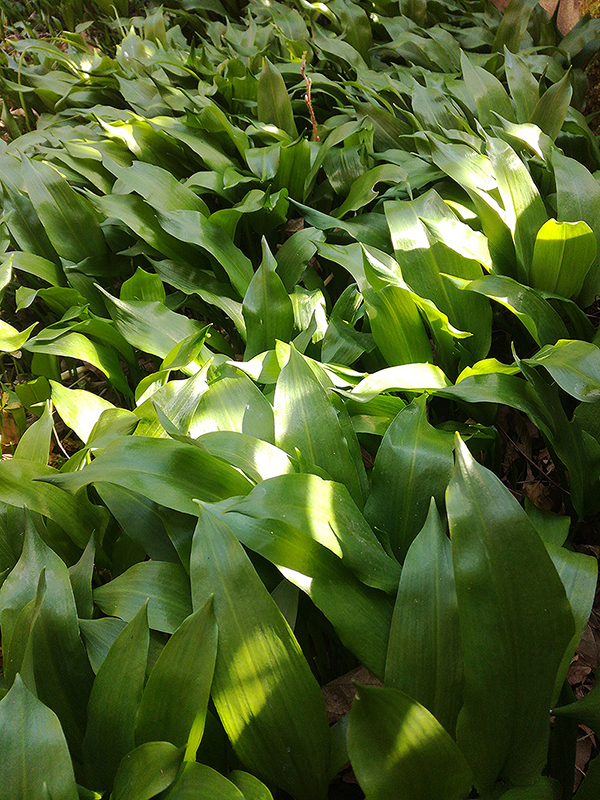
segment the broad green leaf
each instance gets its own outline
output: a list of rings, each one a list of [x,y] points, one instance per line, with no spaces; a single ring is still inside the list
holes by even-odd
[[[71,428],[83,442],[87,442],[94,427],[103,411],[114,408],[113,404],[94,393],[83,390],[70,389],[55,381],[49,381],[52,388],[52,401],[58,413],[67,426]]]
[[[549,512],[545,512],[528,503],[526,510],[541,537],[563,583],[571,607],[575,622],[575,632],[570,644],[566,650],[557,677],[553,702],[559,695],[573,656],[588,623],[594,599],[598,573],[598,562],[591,556],[563,547],[568,534],[570,521],[568,517],[557,517]]]
[[[118,331],[134,346],[145,352],[165,358],[174,346],[183,340],[202,332],[203,326],[194,320],[172,311],[163,303],[156,301],[144,301],[140,300],[127,302],[114,297],[100,287],[109,312]]]
[[[402,563],[410,545],[421,529],[428,514],[429,501],[432,496],[443,509],[444,494],[453,469],[453,436],[449,432],[436,429],[428,423],[425,396],[421,395],[398,414],[387,430],[378,450],[373,469],[371,491],[365,506],[365,517],[373,529],[382,532],[398,560]]]
[[[0,352],[11,353],[18,351],[27,341],[32,331],[38,323],[34,323],[25,330],[20,332],[11,325],[0,319]]]
[[[164,796],[164,800],[252,800],[252,797],[248,798],[230,781],[212,768],[204,764],[185,761],[175,782]]]
[[[457,601],[452,564],[451,546],[432,497],[429,512],[424,526],[411,545],[404,561],[392,622],[385,671],[385,684],[401,690],[427,708],[444,727],[451,736],[455,735],[456,722],[462,701],[462,659]]]
[[[150,559],[158,561],[179,563],[177,553],[169,538],[159,512],[159,507],[157,503],[136,492],[131,491],[112,483],[96,483],[95,488],[102,501],[130,539],[140,545],[146,552]]]
[[[524,363],[534,366],[543,366],[562,389],[582,402],[592,403],[600,400],[600,350],[595,344],[581,341],[560,339],[555,345],[543,347],[536,355],[528,359],[524,359]]]
[[[228,774],[229,780],[241,791],[244,796],[245,800],[273,800],[272,795],[268,788],[252,774],[239,770],[235,770]]]
[[[464,116],[456,103],[439,89],[431,87],[425,88],[416,83],[411,94],[411,101],[413,112],[420,122],[424,130],[432,129],[439,132],[461,128],[461,121],[464,125]],[[414,185],[408,174],[405,179],[409,185]]]
[[[429,135],[428,142],[431,149],[431,157],[434,163],[441,170],[466,189],[475,190],[479,192],[489,192],[497,188],[497,182],[489,159],[472,147],[461,143],[450,143],[441,138]]]
[[[93,605],[92,582],[94,570],[95,550],[95,543],[93,533],[79,561],[68,569],[70,581],[77,610],[77,616],[81,619],[91,619],[93,615]]]
[[[316,252],[316,242],[322,242],[325,238],[324,232],[311,228],[305,228],[296,232],[285,241],[275,255],[277,263],[277,272],[281,278],[287,291],[291,292],[302,276],[310,261]]]
[[[478,292],[508,308],[520,321],[540,346],[555,344],[557,340],[564,338],[568,333],[566,326],[560,316],[549,303],[542,297],[540,293],[516,281],[509,277],[497,275],[486,275],[465,285],[465,290]]]
[[[333,229],[341,229],[350,235],[352,239],[367,245],[384,250],[389,250],[389,230],[385,220],[379,213],[365,213],[358,215],[350,220],[341,220],[317,210],[310,206],[304,205],[292,199],[293,205],[297,207],[304,218],[309,224],[320,230],[325,231]]]
[[[40,699],[58,715],[72,750],[78,753],[85,725],[85,707],[91,686],[92,676],[79,635],[76,606],[66,565],[41,539],[31,520],[26,522],[23,551],[17,564],[0,588],[0,605],[3,645],[6,661],[7,679],[15,675],[11,665],[13,654],[13,631],[19,613],[25,605],[37,597],[41,574],[44,570],[43,590],[29,642],[37,693]]]
[[[183,567],[177,564],[158,561],[145,561],[134,565],[117,577],[94,590],[94,603],[106,614],[123,619],[127,622],[131,621],[143,606],[148,603],[148,623],[151,629],[173,634],[191,612],[191,603],[189,579]]]
[[[111,194],[110,195],[90,197],[91,202],[99,211],[108,217],[118,220],[149,245],[169,258],[193,264],[197,261],[198,255],[197,250],[188,243],[187,239],[178,237],[176,232],[173,236],[162,227],[162,218],[155,210],[140,197],[134,194],[127,195]]]
[[[228,512],[221,517],[244,545],[258,553],[276,565],[289,582],[306,593],[332,624],[342,643],[369,669],[379,677],[383,677],[393,605],[391,599],[378,590],[366,586],[357,579],[338,556],[303,530],[284,520],[273,518],[256,518],[235,512]]]
[[[133,191],[140,195],[160,213],[183,209],[197,211],[206,216],[210,215],[206,204],[193,191],[182,184],[170,173],[166,170],[154,165],[140,161],[134,161],[131,167],[124,168],[116,166],[112,168],[118,179],[113,188],[113,192],[125,194]]]
[[[422,391],[442,389],[451,385],[449,380],[439,367],[426,363],[408,364],[383,369],[369,375],[362,380],[352,389],[351,396],[358,401],[367,402],[383,392],[396,390],[413,391]]]
[[[16,186],[11,186],[3,180],[2,186],[5,195],[4,206],[8,213],[7,220],[7,226],[11,235],[23,252],[16,255],[17,260],[26,259],[27,263],[32,264],[31,256],[39,258],[38,266],[44,261],[42,268],[45,273],[39,277],[49,276],[56,279],[56,285],[65,285],[64,273],[60,266],[60,258],[50,241],[31,200],[27,194],[18,190]],[[54,284],[54,279],[50,283]]]
[[[597,245],[597,253],[600,253],[600,186],[585,166],[574,159],[564,156],[557,148],[552,154],[552,162],[556,183],[557,218],[561,221],[576,222],[581,220],[586,222],[595,233]],[[585,279],[580,298],[581,306],[587,307],[600,291],[600,263],[597,255]]]
[[[597,255],[597,246],[595,234],[586,222],[557,222],[550,218],[539,230],[536,237],[529,279],[531,286],[569,298],[578,295],[582,290],[586,276]]]
[[[563,78],[549,87],[538,101],[532,113],[529,121],[536,125],[554,141],[558,136],[562,128],[570,103],[573,92],[570,71],[567,71]]]
[[[224,376],[212,383],[207,391],[203,395],[190,422],[188,433],[193,439],[213,431],[235,431],[275,444],[273,409],[269,401],[253,382],[239,369],[242,363],[236,362],[231,365],[236,367],[235,372],[225,372]]]
[[[279,275],[276,271],[277,263],[269,250],[265,239],[263,239],[263,258],[249,285],[244,298],[242,309],[247,331],[247,342],[244,357],[246,361],[263,352],[274,348],[277,339],[288,342],[292,337],[294,322],[294,313],[290,298]]]
[[[9,461],[0,461],[0,501],[16,507],[27,506],[30,510],[38,512],[57,523],[81,549],[85,548],[92,530],[103,533],[107,521],[106,511],[92,504],[84,494],[70,497],[56,487],[37,481],[46,478],[60,477],[58,473],[50,467],[45,467],[39,463],[13,459]]]
[[[253,485],[232,467],[196,447],[171,440],[127,436],[113,442],[101,451],[93,462],[77,473],[45,476],[44,480],[74,492],[83,486],[96,482],[109,482],[141,494],[167,507],[190,514],[196,510],[195,498],[209,502],[221,500],[234,495],[245,495]]]
[[[586,725],[595,731],[600,730],[600,687],[595,686],[582,698],[572,703],[554,708],[553,713],[561,717],[576,719],[577,721]]]
[[[12,252],[8,257],[6,263],[10,265],[11,269],[22,271],[40,278],[52,286],[61,287],[66,287],[66,280],[62,269],[54,262],[30,252],[20,251],[22,252]]]
[[[192,440],[194,444],[239,469],[255,483],[280,475],[296,472],[295,464],[288,454],[266,441],[235,431],[212,431]]]
[[[217,629],[210,599],[207,604],[185,619],[167,642],[151,672],[143,694],[137,717],[136,742],[168,741],[179,747],[186,746],[186,759],[194,760],[203,734],[217,650]]]
[[[388,202],[384,204],[385,214],[390,228],[395,257],[402,266],[402,275],[413,291],[431,300],[440,311],[447,315],[450,322],[456,329],[472,332],[472,337],[464,342],[464,346],[473,353],[475,359],[485,357],[489,350],[491,331],[491,310],[486,300],[469,297],[443,276],[447,274],[471,280],[481,277],[483,273],[482,267],[477,261],[450,247],[429,233],[426,224],[429,218],[435,223],[453,222],[453,216],[439,195],[432,190],[417,200]]]
[[[214,594],[214,608],[219,634],[212,698],[238,758],[254,772],[284,789],[298,800],[325,800],[327,793],[329,758],[329,732],[323,699],[297,642],[237,540],[227,526],[208,511],[200,509],[200,517],[192,545],[191,569],[193,605],[196,609],[205,603],[210,593]],[[289,703],[290,695],[296,698],[293,713]]]
[[[571,501],[579,514],[595,513],[599,499],[595,488],[600,472],[600,446],[593,438],[579,427],[576,421],[570,421],[562,404],[557,386],[553,382],[549,382],[534,368],[516,359],[520,369],[537,396],[536,404],[537,408],[531,417],[550,442],[556,455],[561,459],[567,468],[569,474]]]
[[[147,661],[149,634],[146,605],[145,604],[116,638],[96,676],[88,705],[88,724],[83,744],[84,750],[84,764],[89,783],[99,790],[112,786],[121,760],[135,747],[135,724],[137,711],[141,700]]]
[[[438,219],[426,218],[422,219],[429,233],[434,235],[437,240],[442,242],[457,253],[467,259],[477,261],[488,270],[492,270],[493,266],[490,255],[488,241],[483,234],[470,228],[465,222],[449,217]],[[445,272],[453,272],[450,268]]]
[[[14,453],[14,458],[21,458],[33,462],[37,462],[45,466],[48,464],[53,426],[54,425],[49,401],[46,401],[42,415],[24,432]]]
[[[457,727],[457,740],[473,771],[479,793],[489,793],[497,780],[502,779],[515,786],[530,784],[540,776],[546,762],[549,733],[549,712],[557,673],[565,650],[574,632],[573,616],[560,578],[535,528],[516,500],[494,474],[477,464],[457,434],[455,473],[448,487],[446,499],[450,530],[465,672],[465,696]]]
[[[502,794],[502,797],[508,800],[556,800],[560,789],[559,785],[551,778],[545,776],[538,779],[535,783],[530,786],[514,788]]]
[[[126,624],[122,619],[113,617],[103,617],[95,619],[80,619],[79,623],[82,637],[93,672],[97,674],[113,643]]]
[[[476,107],[479,120],[484,127],[495,124],[497,120],[494,111],[509,121],[515,121],[514,114],[508,95],[499,80],[490,72],[472,63],[466,53],[461,52],[461,67],[467,91],[472,98]],[[503,42],[499,42],[499,47],[502,47]]]
[[[517,122],[522,123],[528,122],[539,99],[539,86],[530,69],[518,55],[511,52],[505,47],[504,51],[505,63],[505,72],[510,92],[515,105]]]
[[[199,212],[185,211],[166,212],[160,216],[160,223],[163,229],[172,236],[180,240],[195,245],[210,254],[225,271],[229,277],[232,285],[241,297],[244,296],[253,274],[252,264],[240,249],[236,247],[225,230],[206,219]],[[195,263],[198,259],[193,259],[190,263]]]
[[[163,431],[189,432],[199,405],[203,396],[209,388],[206,379],[207,364],[190,377],[183,380],[167,380],[164,386],[160,386],[160,378],[148,385],[147,391],[138,398],[138,405],[136,412],[143,419],[136,430],[136,435],[153,436],[164,436]],[[143,387],[140,383],[138,391]],[[205,338],[202,332],[201,339]]]
[[[388,364],[392,365],[425,361],[431,357],[431,348],[427,332],[411,291],[397,286],[385,286],[377,291],[365,286],[363,292],[365,307],[375,343]]]
[[[230,505],[227,510],[234,511],[259,519],[278,519],[300,530],[339,557],[365,584],[395,594],[400,573],[400,568],[396,561],[388,556],[372,531],[344,486],[311,474],[295,474],[276,477],[259,483],[247,496]]]
[[[204,345],[205,340],[209,339],[216,350],[220,341],[225,343],[225,352],[232,354],[227,343],[214,328],[205,325],[203,328],[175,344],[162,361],[161,370],[173,370],[178,369],[185,373],[194,370],[198,361],[202,362],[203,358],[209,355]]]
[[[354,181],[347,196],[342,204],[334,213],[338,217],[342,217],[347,213],[359,210],[379,196],[374,187],[379,183],[396,184],[408,181],[408,173],[402,168],[394,164],[381,164],[369,170]]]
[[[492,48],[495,52],[502,52],[503,48],[506,48],[514,53],[519,52],[524,37],[527,31],[527,28],[532,12],[537,5],[536,0],[511,0],[505,10],[501,21],[496,32]]]
[[[141,745],[125,755],[118,767],[110,800],[149,800],[169,787],[177,776],[183,756],[183,749],[177,747],[166,741],[151,741]]]
[[[49,164],[24,158],[22,162],[22,172],[29,196],[49,238],[60,257],[78,264],[88,258],[105,258],[106,248],[104,237],[96,217],[84,199],[74,191],[56,169]]]
[[[166,293],[162,281],[158,275],[147,272],[139,266],[133,276],[125,281],[121,286],[119,294],[120,301],[152,301],[165,302],[166,298]],[[142,162],[135,162],[139,164]]]
[[[401,0],[400,5],[401,13],[411,19],[419,25],[424,25],[427,17],[427,0]]]
[[[399,690],[391,687],[357,686],[357,698],[352,707],[348,732],[348,748],[353,768],[361,787],[371,800],[429,800],[434,797],[450,800],[460,800],[468,795],[472,784],[471,771],[464,757],[450,736],[426,708]]]
[[[131,396],[131,392],[117,353],[112,347],[99,343],[76,331],[70,331],[51,339],[44,338],[43,331],[25,344],[24,349],[35,354],[39,353],[72,358],[90,363],[102,372],[119,392],[127,396]]]
[[[404,280],[398,262],[386,253],[362,246],[364,256],[361,264],[357,264],[351,253],[352,246],[346,249],[349,259],[336,257],[337,261],[349,270],[368,299],[365,280],[375,288],[380,286],[384,296],[389,292],[389,297],[404,306],[411,301],[414,305],[409,317],[418,309],[428,327],[435,344],[437,358],[452,370],[455,358],[455,339],[472,337],[472,332],[462,331],[451,324],[446,313],[442,311],[428,298],[411,290]],[[384,315],[378,322],[381,328],[380,345],[382,337],[398,358],[398,364],[426,362],[432,356],[428,335],[423,336],[423,326],[419,323],[411,329],[405,324],[409,321],[406,317],[395,326],[389,324]],[[461,240],[465,241],[463,227],[456,233],[455,226],[459,221],[447,218],[438,221],[453,228],[453,232],[447,237],[455,242],[453,248],[458,252],[463,250]],[[399,340],[409,357],[400,358],[400,350],[396,351],[395,340]],[[489,326],[484,313],[482,317],[484,340],[488,338]],[[448,286],[448,279],[446,275],[442,280],[441,290],[444,294]],[[431,232],[431,217],[427,221],[427,229]],[[417,348],[413,344],[415,336],[419,340]],[[436,231],[435,236],[443,239],[444,235]],[[441,227],[435,222],[436,229]],[[335,318],[332,311],[331,319]]]
[[[534,246],[537,234],[548,218],[541,196],[525,165],[509,145],[496,138],[487,138],[487,153],[492,165],[504,207],[505,221],[513,235],[517,260],[517,279],[522,283],[527,283],[533,257]]]
[[[289,357],[278,378],[274,397],[275,423],[275,444],[293,456],[297,450],[306,461],[324,469],[332,479],[344,484],[355,502],[361,507],[363,502],[364,468],[361,461],[358,465],[352,454],[354,431],[348,433],[342,427],[336,406],[304,357],[292,346],[289,353]],[[313,423],[317,418],[319,422],[318,430]]]
[[[78,796],[70,755],[58,717],[32,694],[18,674],[12,687],[0,702],[0,746],[2,753],[0,764],[0,795],[7,798],[26,798],[30,800],[48,800],[49,795],[60,800],[77,800]]]

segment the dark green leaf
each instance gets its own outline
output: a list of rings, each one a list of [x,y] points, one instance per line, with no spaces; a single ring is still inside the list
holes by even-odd
[[[392,600],[381,592],[366,586],[357,579],[338,556],[318,541],[314,540],[307,531],[301,530],[286,521],[270,518],[256,519],[241,513],[229,512],[223,515],[223,519],[243,544],[266,558],[277,566],[290,582],[306,593],[332,624],[344,645],[374,674],[382,679],[392,613]]]
[[[152,741],[143,744],[125,755],[120,764],[116,774],[111,800],[149,800],[169,787],[176,778],[183,756],[183,748],[178,748],[166,741]]]
[[[88,706],[88,724],[84,741],[84,763],[89,782],[94,788],[101,789],[112,786],[121,760],[135,747],[135,724],[137,711],[142,697],[149,642],[149,634],[146,604],[116,638],[96,676]]]
[[[203,735],[207,708],[213,675],[217,646],[217,629],[210,599],[206,605],[185,619],[166,644],[153,668],[143,693],[136,724],[136,742],[167,741],[177,746],[187,746],[186,755],[187,760],[193,760]]]
[[[31,200],[50,240],[60,257],[77,264],[87,258],[105,258],[106,247],[104,237],[97,219],[83,198],[74,191],[56,169],[49,164],[23,158],[22,167],[23,177]]]
[[[184,762],[175,782],[164,797],[164,800],[246,800],[245,796],[233,783],[210,767],[196,762]]]
[[[377,453],[373,470],[371,492],[365,505],[365,517],[371,526],[384,534],[398,560],[402,563],[411,543],[424,524],[428,511],[429,501],[432,495],[443,508],[444,493],[453,471],[453,436],[448,432],[436,430],[428,423],[425,399],[424,394],[399,413],[387,430]]]
[[[562,79],[548,88],[538,101],[532,113],[529,121],[537,126],[553,140],[557,138],[562,128],[570,103],[573,92],[570,70],[567,72]]]
[[[247,331],[247,342],[244,359],[248,360],[264,351],[274,349],[276,340],[290,341],[292,337],[294,318],[292,303],[281,279],[276,271],[277,263],[271,253],[265,240],[263,238],[263,258],[249,285],[244,298],[242,309]]]
[[[543,347],[536,355],[529,359],[524,359],[524,363],[534,366],[543,366],[562,389],[580,401],[589,403],[596,402],[600,399],[600,349],[594,344],[587,342],[561,339],[552,346]]]
[[[0,748],[2,752],[0,763],[0,795],[6,798],[26,798],[30,800],[48,800],[49,795],[60,800],[77,800],[78,795],[69,751],[58,719],[54,713],[36,698],[17,674],[14,685],[0,702]]]
[[[515,499],[497,477],[474,461],[468,450],[457,435],[455,473],[446,492],[465,671],[465,700],[458,722],[457,739],[474,772],[476,786],[481,793],[488,793],[500,778],[516,786],[530,784],[540,776],[546,762],[549,733],[549,709],[559,666],[574,631],[573,616],[561,581],[535,528]]]
[[[146,561],[135,564],[123,573],[94,591],[94,601],[104,613],[121,618],[128,622],[134,618],[142,606],[148,601],[148,624],[153,629],[173,634],[191,612],[191,603],[189,579],[183,567],[177,564],[158,561]]]

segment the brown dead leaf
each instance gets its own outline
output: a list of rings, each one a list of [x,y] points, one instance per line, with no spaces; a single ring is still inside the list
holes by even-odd
[[[356,694],[353,681],[361,684],[382,686],[381,681],[377,678],[364,666],[360,666],[320,688],[325,700],[329,723],[332,724],[336,722],[342,717],[349,713]]]
[[[580,725],[578,734],[576,750],[575,773],[574,791],[578,788],[584,776],[585,770],[590,760],[596,741],[593,731],[585,726]]]
[[[14,447],[18,444],[21,434],[20,430],[9,410],[3,410],[1,420],[1,444],[2,454],[12,454]]]

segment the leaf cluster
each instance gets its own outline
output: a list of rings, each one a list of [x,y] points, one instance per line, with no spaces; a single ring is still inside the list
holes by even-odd
[[[10,457],[0,461],[0,622],[3,662],[0,708],[0,796],[9,800],[200,798],[325,800],[332,782],[349,761],[368,799],[573,798],[577,722],[600,732],[597,690],[575,703],[566,675],[594,602],[598,562],[572,546],[573,531],[600,511],[600,341],[593,312],[600,289],[600,150],[584,114],[585,66],[600,44],[600,21],[584,18],[565,38],[537,1],[512,0],[504,17],[481,0],[399,0],[309,2],[180,0],[176,7],[145,10],[119,2],[111,19],[96,19],[92,40],[78,4],[62,3],[53,37],[38,37],[4,10],[7,33],[0,73],[6,138],[0,151],[0,263],[3,448]],[[332,725],[320,687],[361,665],[372,674],[372,685],[357,686],[353,707]],[[542,509],[525,497],[533,482],[524,476],[543,447],[551,470],[536,484],[546,492]],[[507,468],[506,442],[524,426],[535,432],[527,459]],[[575,798],[596,798],[600,790],[600,761],[594,759]]]

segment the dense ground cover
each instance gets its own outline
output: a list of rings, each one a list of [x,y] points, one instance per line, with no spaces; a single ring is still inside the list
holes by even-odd
[[[299,3],[182,0],[176,8],[109,7],[60,4],[22,21],[16,4],[4,9],[0,252],[3,459],[0,463],[0,621],[3,662],[0,708],[0,796],[9,800],[200,798],[323,800],[327,797],[403,798],[571,798],[575,781],[578,722],[600,734],[600,692],[576,699],[566,675],[593,608],[597,574],[595,526],[600,507],[600,357],[596,299],[600,291],[600,148],[585,116],[586,66],[600,45],[600,21],[586,18],[564,38],[537,2],[513,0],[505,16],[480,0]],[[600,795],[600,760],[593,758],[575,798],[594,800]],[[341,701],[349,673],[357,678],[357,701]]]

